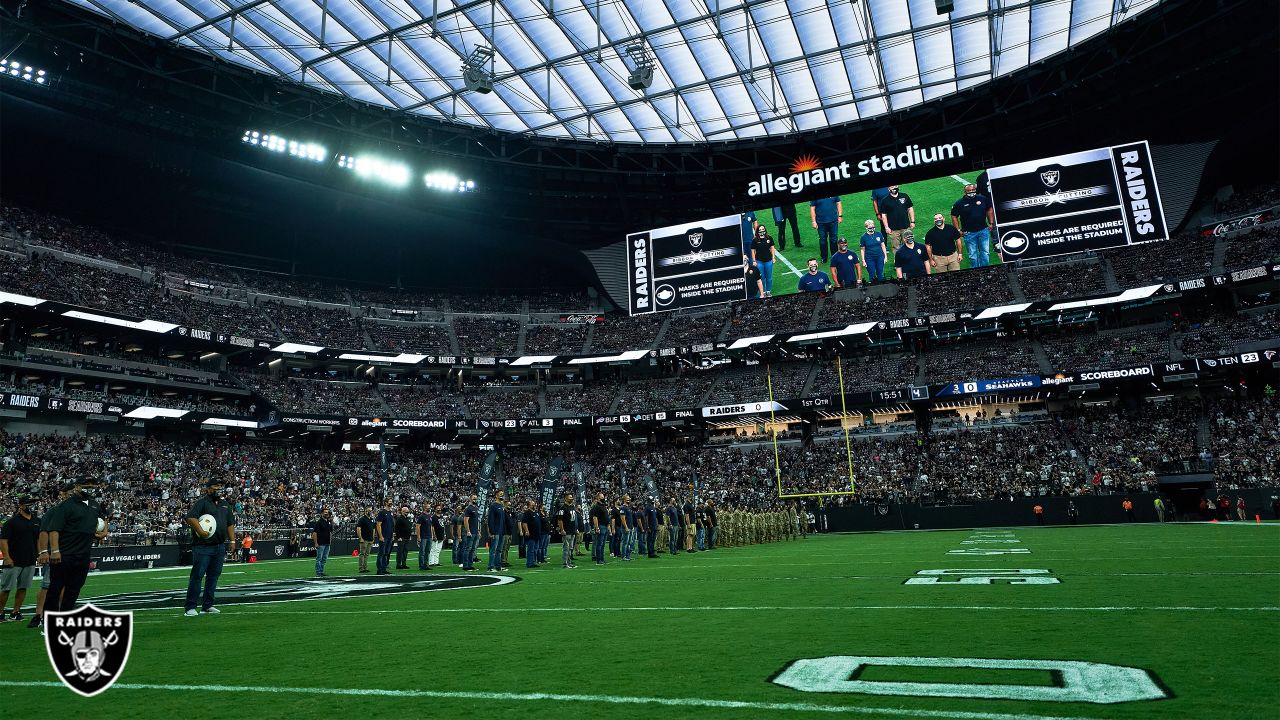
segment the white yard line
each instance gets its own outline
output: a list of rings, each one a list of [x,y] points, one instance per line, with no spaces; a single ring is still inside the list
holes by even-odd
[[[456,699],[516,703],[535,703],[558,702],[612,705],[654,705],[681,709],[691,707],[718,709],[749,710],[842,714],[879,717],[943,718],[949,720],[1085,720],[1081,718],[1020,714],[848,706],[793,702],[773,702],[696,698],[684,698],[645,696],[622,696],[594,694],[526,693],[313,687],[294,687],[118,683],[112,686],[112,691],[129,690],[149,690],[182,693],[210,693],[337,696],[363,698]],[[43,681],[0,681],[0,687],[62,688],[62,683]]]
[[[594,612],[800,612],[889,611],[939,611],[1056,612],[1121,612],[1144,611],[1215,612],[1279,612],[1280,606],[1235,607],[1223,606],[1055,606],[1037,607],[981,605],[849,605],[779,606],[644,606],[573,608],[569,607],[507,608],[433,608],[337,610],[240,609],[235,605],[222,605],[223,611],[231,616],[264,614],[273,615],[307,615],[428,614],[452,614],[563,613],[587,610]],[[177,613],[179,608],[138,608],[134,612],[157,611]]]

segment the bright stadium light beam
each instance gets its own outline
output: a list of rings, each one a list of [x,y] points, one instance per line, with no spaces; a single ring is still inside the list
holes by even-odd
[[[44,85],[47,80],[47,74],[45,70],[16,60],[0,60],[0,75],[16,80],[20,80],[37,85]]]
[[[475,190],[475,182],[471,180],[463,180],[448,172],[435,172],[424,175],[424,182],[427,188],[445,192],[469,192]]]
[[[276,153],[287,153],[291,156],[315,162],[325,162],[328,158],[328,153],[324,146],[314,143],[310,143],[293,140],[272,134],[249,129],[245,131],[242,137],[242,142],[251,145]]]
[[[361,178],[376,180],[395,187],[402,187],[408,184],[411,176],[411,171],[407,165],[370,156],[352,156],[344,155],[339,157],[338,163],[340,167],[352,170]]]

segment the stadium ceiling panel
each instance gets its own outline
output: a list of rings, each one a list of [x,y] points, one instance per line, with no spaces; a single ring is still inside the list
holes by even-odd
[[[310,86],[321,92],[451,122],[528,135],[622,143],[692,143],[766,137],[840,125],[914,106],[1016,71],[1088,39],[1157,4],[1159,0],[955,0],[953,12],[940,16],[932,0],[63,0],[111,20],[256,71]],[[468,91],[461,68],[478,46],[495,51],[484,68],[494,76],[492,93]],[[632,89],[636,45],[653,62],[653,79],[647,90]]]

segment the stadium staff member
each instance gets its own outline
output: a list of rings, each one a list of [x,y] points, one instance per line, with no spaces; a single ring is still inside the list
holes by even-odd
[[[368,573],[368,558],[373,544],[374,532],[374,525],[372,517],[375,511],[371,508],[359,518],[356,525],[359,550],[359,573]]]
[[[768,236],[766,228],[762,226],[757,226],[755,235],[751,247],[751,256],[759,271],[762,279],[764,296],[771,297],[775,248],[774,239]]]
[[[951,210],[952,221],[955,228],[963,233],[965,245],[969,255],[971,268],[989,266],[990,232],[994,225],[993,205],[990,198],[978,194],[976,184],[965,184],[963,197],[956,201]]]
[[[869,219],[864,223],[865,233],[859,238],[859,248],[862,264],[867,273],[867,280],[869,284],[882,282],[884,278],[884,270],[887,260],[887,251],[883,234],[875,230],[875,223]]]
[[[330,551],[332,532],[333,528],[330,509],[324,509],[319,519],[314,522],[312,526],[311,538],[316,550],[315,572],[317,577],[326,577],[324,570]]]
[[[843,215],[842,203],[840,197],[829,197],[816,199],[810,202],[810,212],[812,225],[818,232],[818,249],[823,263],[827,262],[830,250],[835,248],[835,242]]]
[[[105,538],[106,532],[96,533],[98,519],[102,513],[97,500],[99,481],[95,478],[84,478],[73,482],[71,494],[44,517],[40,530],[48,533],[48,561],[51,567],[50,596],[53,602],[46,608],[55,611],[72,611],[89,572],[90,550],[95,539]]]
[[[562,537],[562,549],[563,567],[572,569],[576,567],[573,561],[576,542],[577,512],[573,504],[572,495],[565,494],[562,506],[557,513],[556,518],[558,529]]]
[[[897,277],[901,279],[905,277],[909,279],[921,277],[930,274],[928,255],[924,247],[916,244],[914,240],[914,234],[908,230],[902,234],[903,245],[895,253],[895,265]]]
[[[229,546],[234,546],[236,517],[229,502],[220,495],[225,485],[222,479],[209,479],[205,484],[208,493],[194,503],[186,516],[186,523],[191,527],[193,534],[193,563],[188,585],[185,604],[185,617],[197,616],[197,603],[205,614],[216,614],[220,612],[214,605],[217,582],[222,571]],[[212,532],[206,532],[198,520],[204,515],[212,516],[215,523]],[[200,590],[203,582],[203,596]]]
[[[6,563],[0,575],[0,622],[22,620],[21,610],[26,597],[27,589],[31,585],[36,564],[37,544],[40,532],[40,518],[34,514],[32,497],[24,493],[16,496],[17,511],[0,529],[0,554]],[[6,615],[4,611],[11,591],[15,594],[12,614]]]
[[[818,270],[818,260],[815,258],[808,258],[808,272],[800,277],[798,281],[798,289],[802,292],[828,292],[831,288],[831,282],[828,276]]]
[[[934,225],[926,234],[925,243],[929,260],[933,268],[939,272],[947,272],[959,270],[963,256],[960,247],[961,233],[954,227],[947,224],[942,214],[938,213],[933,217]]]
[[[250,534],[247,532],[244,534],[240,544],[241,548],[240,554],[242,563],[248,563],[251,553],[251,549],[254,541]]]
[[[49,564],[49,534],[42,521],[38,536],[36,565],[45,567],[42,573],[40,589],[37,594],[37,601],[33,616],[27,627],[32,628],[42,627],[43,613],[46,606],[47,594],[50,587],[52,570]],[[71,488],[64,488],[59,494],[58,502],[65,500],[71,492]]]
[[[376,575],[382,575],[390,574],[388,569],[393,543],[395,516],[390,499],[386,499],[383,506],[374,519],[375,538],[379,544],[376,562]]]
[[[763,296],[764,290],[762,278],[756,264],[751,261],[750,257],[744,257],[744,271],[746,290],[748,299],[757,299]]]
[[[889,186],[889,195],[878,205],[884,227],[887,228],[892,250],[895,254],[904,238],[905,231],[914,230],[915,224],[914,207],[910,196],[900,190],[898,186]]]
[[[795,205],[786,205],[772,208],[772,213],[776,229],[777,239],[777,246],[779,250],[786,250],[786,226],[789,221],[793,234],[794,246],[798,248],[803,247],[800,241],[800,234],[798,228],[798,217]]]
[[[839,238],[837,251],[831,255],[830,264],[831,278],[835,288],[855,287],[861,285],[858,255],[849,250],[847,239]]]

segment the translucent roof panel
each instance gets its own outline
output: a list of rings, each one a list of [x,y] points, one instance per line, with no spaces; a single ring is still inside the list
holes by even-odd
[[[327,93],[443,121],[520,134],[626,143],[691,143],[765,137],[846,124],[927,102],[1014,72],[1094,37],[1158,4],[1155,0],[956,0],[952,13],[939,16],[931,0],[272,0],[62,0],[159,38]],[[493,51],[482,71],[493,74],[493,93],[467,91],[462,68],[477,49]],[[638,57],[653,67],[648,89],[630,87]]]

